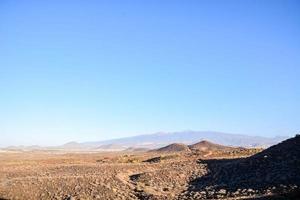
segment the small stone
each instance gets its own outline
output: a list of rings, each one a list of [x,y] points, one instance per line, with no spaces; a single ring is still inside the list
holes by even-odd
[[[224,195],[228,192],[224,189],[220,189],[218,192],[218,194]]]
[[[250,188],[250,189],[247,190],[248,193],[254,193],[254,190]]]
[[[116,188],[112,188],[112,191],[116,193],[117,191],[117,189]]]
[[[65,198],[65,200],[75,200],[75,198],[71,196],[67,196],[69,197]]]

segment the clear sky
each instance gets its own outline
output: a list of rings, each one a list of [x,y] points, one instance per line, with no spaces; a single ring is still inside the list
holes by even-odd
[[[132,1],[121,0],[95,1],[21,1],[1,0],[0,5],[0,146],[28,144],[55,145],[70,141],[91,141],[163,131],[200,130],[212,130],[225,132],[267,136],[284,135],[293,135],[300,131],[300,2],[288,0],[202,1],[197,0],[179,1],[174,0]]]

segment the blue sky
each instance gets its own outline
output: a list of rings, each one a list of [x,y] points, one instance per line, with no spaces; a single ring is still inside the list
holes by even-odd
[[[72,141],[92,141],[162,131],[201,130],[211,130],[252,135],[272,136],[279,135],[294,135],[300,131],[300,6],[299,1],[286,0],[242,1],[166,1],[16,1],[2,0],[0,7],[0,146],[28,144],[52,145]]]

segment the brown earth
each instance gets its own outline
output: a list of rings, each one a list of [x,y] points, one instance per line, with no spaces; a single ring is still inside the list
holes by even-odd
[[[0,199],[79,199],[176,199],[230,199],[249,198],[253,199],[260,198],[271,198],[273,194],[277,194],[277,198],[287,197],[291,199],[298,195],[297,190],[299,177],[296,173],[298,169],[296,165],[299,160],[298,150],[294,150],[299,143],[291,141],[286,146],[284,142],[281,146],[272,148],[250,157],[261,149],[250,149],[238,148],[220,149],[206,152],[200,151],[185,151],[165,153],[151,152],[135,152],[93,153],[89,152],[81,153],[71,153],[59,151],[4,152],[0,153]],[[254,184],[255,178],[249,179],[251,177],[263,176],[264,172],[268,176],[259,180],[256,189]],[[295,193],[289,196],[284,194],[291,191]],[[291,161],[284,165],[286,157]],[[260,163],[266,163],[259,167]],[[286,177],[281,179],[278,177]]]

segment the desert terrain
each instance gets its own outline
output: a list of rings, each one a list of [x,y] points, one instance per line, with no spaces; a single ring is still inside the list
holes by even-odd
[[[248,148],[228,147],[204,141],[188,146],[180,143],[174,143],[162,148],[149,151],[137,150],[113,152],[74,152],[49,150],[21,151],[0,151],[0,199],[18,199],[22,200],[33,199],[81,200],[86,199],[196,199],[298,199],[298,189],[300,185],[300,136],[297,136],[264,150],[259,148]]]

